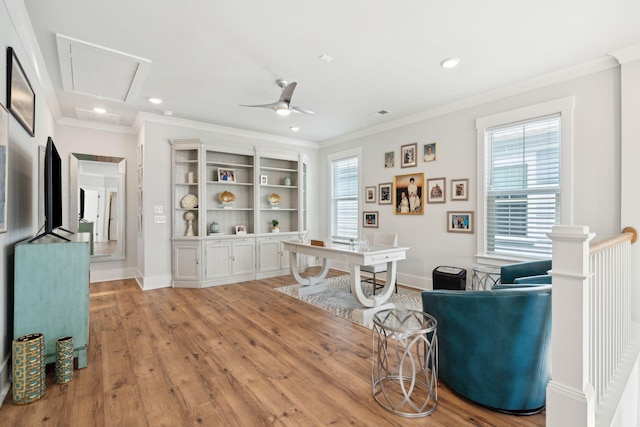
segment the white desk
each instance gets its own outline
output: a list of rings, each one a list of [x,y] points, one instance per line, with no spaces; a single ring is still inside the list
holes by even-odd
[[[367,250],[352,249],[347,245],[336,244],[325,242],[325,246],[313,246],[309,243],[297,241],[284,241],[283,245],[285,250],[289,251],[291,273],[302,286],[299,290],[299,295],[306,295],[325,291],[328,286],[323,282],[329,270],[330,260],[340,261],[349,264],[351,288],[353,297],[365,308],[354,310],[352,315],[355,320],[361,323],[366,323],[367,318],[371,318],[375,312],[385,309],[395,308],[392,303],[387,303],[393,292],[395,287],[397,268],[397,261],[406,259],[406,251],[410,248],[402,247],[371,245]],[[387,268],[385,286],[379,294],[368,297],[364,295],[361,283],[360,266],[380,264],[387,262]],[[297,253],[322,258],[322,269],[316,276],[305,278],[301,277],[297,268]]]

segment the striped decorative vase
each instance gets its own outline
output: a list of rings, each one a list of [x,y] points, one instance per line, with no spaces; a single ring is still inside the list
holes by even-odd
[[[74,376],[74,356],[73,337],[63,337],[56,340],[56,358],[55,362],[56,384],[65,384],[71,381]]]

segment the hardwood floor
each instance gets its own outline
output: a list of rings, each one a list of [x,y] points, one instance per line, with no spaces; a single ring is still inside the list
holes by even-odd
[[[133,280],[91,284],[89,362],[87,368],[75,371],[75,378],[67,385],[56,385],[52,364],[48,366],[46,394],[39,401],[22,406],[12,404],[11,391],[0,409],[0,425],[5,426],[151,426],[304,426],[327,425],[384,426],[545,426],[544,413],[525,417],[509,416],[485,409],[454,394],[440,382],[438,389],[438,408],[426,418],[409,419],[394,415],[378,405],[371,395],[371,376],[372,338],[370,330],[273,290],[277,286],[295,283],[291,275],[277,278],[202,289],[164,289],[142,292]]]

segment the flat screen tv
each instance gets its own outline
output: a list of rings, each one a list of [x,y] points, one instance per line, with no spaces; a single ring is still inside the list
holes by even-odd
[[[45,153],[44,164],[44,208],[45,222],[43,232],[32,239],[31,241],[35,240],[46,235],[52,235],[65,240],[70,240],[53,232],[62,226],[62,164],[61,159],[52,138],[48,137]],[[62,229],[63,230],[69,232],[68,230]]]

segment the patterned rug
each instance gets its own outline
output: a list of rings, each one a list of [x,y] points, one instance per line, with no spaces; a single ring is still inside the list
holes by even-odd
[[[297,297],[296,289],[300,287],[298,284],[279,287],[274,289],[320,308],[333,314],[351,321],[357,323],[352,317],[353,310],[362,306],[355,299],[350,291],[350,279],[348,275],[330,278],[326,280],[328,287],[327,291],[311,295]],[[394,292],[388,301],[395,304],[396,308],[404,308],[422,311],[422,303],[421,296],[419,291],[405,289],[400,287],[397,294]],[[372,295],[372,284],[368,283],[363,283],[363,292],[367,297]],[[372,324],[362,325],[371,329]]]

